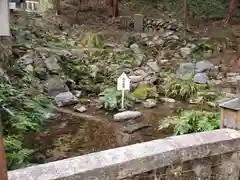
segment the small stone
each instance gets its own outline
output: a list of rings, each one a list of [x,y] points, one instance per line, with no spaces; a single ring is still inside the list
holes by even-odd
[[[137,67],[141,66],[141,65],[146,57],[144,54],[136,54],[135,57],[134,66]]]
[[[138,123],[134,124],[130,124],[124,127],[123,128],[123,132],[125,132],[131,134],[135,132],[144,129],[142,128],[146,128],[150,126],[149,125],[142,123]]]
[[[182,57],[184,58],[191,54],[192,50],[191,48],[185,47],[183,48],[181,48],[180,51]]]
[[[144,70],[140,69],[138,70],[136,70],[135,73],[137,76],[141,76],[143,78],[147,77],[148,75]]]
[[[30,64],[26,66],[25,70],[29,72],[33,72],[34,70],[33,66]]]
[[[196,83],[203,84],[207,83],[209,79],[207,74],[205,73],[199,73],[195,74],[195,76],[193,77],[193,81]]]
[[[163,36],[164,38],[170,36],[174,34],[174,31],[168,31],[164,33]]]
[[[142,115],[141,112],[137,111],[123,111],[125,112],[121,112],[114,115],[114,120],[116,121],[123,120],[134,119],[141,116]]]
[[[71,52],[72,56],[76,56],[80,58],[84,57],[85,55],[85,50],[83,49],[72,49]]]
[[[206,60],[202,61],[200,61],[196,63],[196,72],[200,72],[198,73],[203,72],[204,72],[204,71],[212,69],[214,66],[210,61]]]
[[[163,102],[175,103],[177,101],[174,99],[165,97],[161,97],[160,100],[165,101]]]
[[[216,107],[216,103],[214,102],[209,102],[211,101],[207,102],[207,106],[208,105],[212,107]]]
[[[78,98],[82,97],[83,93],[83,92],[79,90],[75,90],[74,89],[73,94]]]
[[[138,44],[135,43],[131,45],[130,48],[133,52],[137,54],[141,54],[141,51]]]
[[[86,112],[84,111],[88,111],[87,110],[86,106],[82,105],[83,104],[79,104],[75,106],[74,109],[81,113]]]
[[[154,42],[152,41],[148,41],[146,42],[147,46],[152,47],[154,46]]]
[[[227,73],[227,77],[232,77],[239,76],[239,73]]]
[[[141,76],[131,76],[129,77],[132,83],[136,83],[141,82],[144,78]]]
[[[147,99],[147,100],[143,102],[144,107],[147,108],[152,108],[157,106],[157,101],[154,99]]]
[[[161,39],[160,39],[156,41],[155,40],[155,44],[159,46],[164,44],[165,41]]]
[[[45,60],[45,64],[47,68],[49,71],[56,72],[61,69],[58,63],[58,61],[56,57],[54,56],[52,56],[50,57]]]
[[[55,101],[58,107],[62,107],[64,106],[76,104],[78,101],[78,99],[70,92],[63,92],[65,93],[60,93],[55,97]]]
[[[33,53],[28,53],[30,54],[27,54],[20,58],[20,61],[22,61],[24,65],[28,65],[33,63],[34,62],[33,57]]]
[[[160,69],[156,61],[154,62],[147,62],[147,65],[155,72],[159,72]]]

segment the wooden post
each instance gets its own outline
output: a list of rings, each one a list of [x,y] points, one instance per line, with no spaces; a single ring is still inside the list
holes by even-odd
[[[188,0],[184,0],[184,37],[186,38],[187,37],[188,25]]]
[[[143,25],[144,17],[142,14],[135,14],[134,17],[134,26],[135,32],[137,32],[141,33],[143,29]]]
[[[0,121],[0,180],[8,180],[7,171],[5,156],[4,145],[2,130],[3,130],[2,125],[1,119]]]
[[[240,99],[240,79],[237,80],[236,90],[236,94],[239,99]]]

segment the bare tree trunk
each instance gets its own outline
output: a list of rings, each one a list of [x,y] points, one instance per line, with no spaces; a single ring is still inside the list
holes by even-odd
[[[234,12],[235,12],[237,5],[237,0],[229,0],[228,12],[224,20],[223,19],[223,24],[227,25],[225,24],[227,24],[232,20]]]
[[[53,0],[56,2],[54,2],[56,10],[56,14],[58,15],[62,14],[61,0]]]
[[[113,9],[112,16],[115,17],[119,16],[119,0],[113,0],[113,8],[112,6]]]
[[[7,172],[6,163],[5,156],[4,145],[3,141],[2,128],[2,124],[0,121],[0,180],[8,180]]]
[[[188,25],[188,0],[184,0],[184,37],[186,38],[187,37]]]

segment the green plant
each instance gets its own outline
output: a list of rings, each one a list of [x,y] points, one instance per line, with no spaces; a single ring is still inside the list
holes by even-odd
[[[103,39],[101,35],[95,33],[89,32],[90,33],[86,33],[82,40],[82,43],[84,47],[93,48],[102,48],[103,46]]]
[[[9,169],[13,169],[22,167],[26,165],[28,161],[29,156],[33,151],[29,149],[25,148],[24,140],[24,136],[30,131],[36,131],[40,130],[42,124],[46,120],[52,115],[50,105],[51,105],[50,100],[43,95],[39,94],[33,97],[26,94],[26,90],[18,87],[13,87],[12,85],[0,83],[0,110],[1,118],[3,126],[3,132],[6,148],[6,152],[8,167]]]
[[[166,95],[166,96],[174,98],[180,98],[184,100],[186,100],[196,93],[197,92],[201,90],[206,88],[206,85],[197,84],[195,83],[191,80],[185,80],[179,79],[174,76],[169,76],[164,83],[164,87]]]
[[[220,114],[217,112],[198,111],[192,110],[191,111],[187,110],[181,112],[180,115],[176,116],[170,116],[165,118],[159,127],[159,129],[173,127],[174,133],[176,135],[186,134],[189,133],[207,131],[213,130],[219,128],[220,120]]]
[[[213,89],[211,89],[207,90],[198,92],[193,96],[190,98],[190,102],[192,103],[203,104],[207,102],[212,102],[217,100],[221,100],[219,99],[223,98],[222,94],[219,92],[214,91]]]
[[[106,88],[103,92],[99,94],[100,98],[99,99],[104,108],[108,110],[112,110],[119,109],[121,104],[121,91],[117,91],[117,89],[115,88]],[[131,94],[127,93],[125,93],[125,107],[129,107],[132,106],[135,99],[134,98]]]

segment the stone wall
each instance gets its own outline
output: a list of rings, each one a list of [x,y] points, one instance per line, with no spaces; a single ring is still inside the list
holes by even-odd
[[[184,166],[191,167],[196,176],[198,174],[204,175],[205,179],[209,179],[213,170],[215,175],[219,174],[226,179],[231,180],[237,180],[239,175],[239,156],[237,152],[240,150],[240,133],[234,130],[228,129],[215,130],[215,131],[190,134],[170,137],[163,139],[142,143],[132,145],[90,154],[49,163],[8,172],[9,180],[88,180],[92,179],[103,180],[111,180],[122,179],[145,173],[157,169],[163,171],[160,173],[169,173],[170,179],[176,177],[180,180],[180,175],[176,169],[181,171]]]

